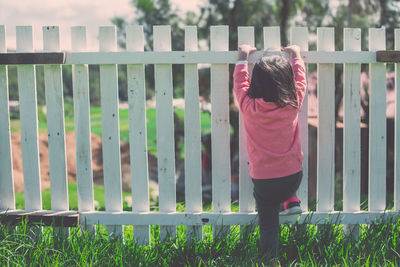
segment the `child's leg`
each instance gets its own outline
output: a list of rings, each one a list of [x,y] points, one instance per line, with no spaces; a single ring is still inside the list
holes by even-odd
[[[268,254],[272,257],[278,257],[279,239],[280,228],[279,221],[279,217],[280,203],[287,199],[295,193],[302,178],[302,173],[300,172],[290,176],[280,178],[268,179],[252,179],[254,186],[254,192],[253,194],[255,198],[258,211],[260,234],[261,250],[263,254]]]
[[[256,200],[257,207],[258,211],[260,236],[261,250],[262,254],[268,254],[272,258],[278,257],[280,225],[279,227],[279,215],[280,203],[261,203]]]

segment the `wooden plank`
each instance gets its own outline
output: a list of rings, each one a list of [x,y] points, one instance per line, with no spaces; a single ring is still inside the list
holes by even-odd
[[[334,190],[335,172],[334,163],[335,159],[334,155],[335,149],[335,108],[334,103],[335,91],[334,68],[334,64],[318,64],[317,68],[318,76],[317,88],[318,92],[318,114],[319,126],[317,130],[317,207],[317,211],[322,212],[332,211],[334,208]],[[317,51],[334,51],[334,28],[317,28]]]
[[[106,211],[122,211],[122,197],[121,174],[119,118],[119,108],[117,66],[113,65],[100,65],[100,79],[101,101],[102,133],[103,160],[105,197],[105,207]],[[100,51],[117,51],[116,34],[115,26],[103,26],[99,30]],[[117,236],[123,236],[123,226],[108,226],[108,232]]]
[[[61,52],[50,52],[42,53],[38,52],[34,53],[33,51],[29,53],[0,53],[0,65],[21,65],[44,64],[64,64],[65,60],[65,53]]]
[[[0,209],[15,209],[14,183],[12,163],[12,156],[10,132],[9,98],[8,87],[8,75],[7,66],[0,66],[0,149]],[[6,27],[0,24],[0,52],[6,52],[7,48],[6,41]]]
[[[380,211],[385,209],[386,205],[386,67],[384,63],[374,63],[369,65],[370,77],[370,98],[369,108],[370,106],[369,119],[369,186],[368,195],[369,211]],[[385,28],[375,29],[370,28],[369,31],[369,51],[384,50],[386,45]]]
[[[172,65],[166,64],[161,65],[157,64],[155,67],[155,81],[156,101],[157,145],[157,153],[159,193],[159,210],[162,212],[172,212],[176,211],[176,195],[175,172],[175,156],[174,133],[174,123],[172,99],[173,99]],[[154,38],[154,51],[171,51],[171,30],[170,26],[153,26]],[[160,229],[160,240],[166,240],[169,236],[176,237],[176,226],[162,226]]]
[[[146,111],[145,73],[144,65],[127,65],[128,98],[129,108],[129,122],[130,154],[131,168],[132,190],[132,210],[135,212],[145,212],[150,210],[149,193],[148,159],[147,144]],[[143,26],[137,26],[129,25],[126,29],[127,39],[126,43],[127,51],[144,51],[144,39]],[[149,226],[134,226],[134,238],[137,243],[143,245],[150,245],[150,230]]]
[[[400,62],[400,51],[389,51],[383,50],[385,51],[376,51],[376,61],[379,62],[388,62],[396,63]]]
[[[203,63],[208,64],[235,64],[238,56],[238,51],[193,51],[189,52],[183,51],[179,51],[161,52],[155,51],[153,52],[78,52],[70,52],[66,53],[65,64],[199,64]],[[348,63],[376,63],[376,52],[372,52],[364,51],[360,52],[340,51],[304,51],[300,54],[306,63],[335,63],[339,64]],[[254,63],[262,55],[264,51],[259,51],[249,58],[249,63]]]
[[[52,210],[69,210],[66,160],[65,143],[64,110],[62,76],[60,65],[46,65],[44,68],[45,91],[47,114],[48,141],[49,151],[50,178],[51,192],[51,206]],[[56,26],[48,27],[44,26],[43,29],[43,50],[47,52],[56,52],[60,50],[59,39],[59,28]]]
[[[106,225],[113,225],[117,223],[123,224],[148,225],[169,225],[173,224],[180,225],[197,225],[201,226],[206,225],[235,225],[258,224],[257,213],[255,212],[248,213],[234,212],[221,213],[207,212],[200,213],[172,212],[145,212],[141,213],[125,212],[107,212],[102,211],[98,212],[84,212],[80,213],[80,220],[85,220],[90,223],[98,223]],[[391,219],[391,221],[398,219],[399,214],[393,211],[379,212],[373,212],[361,211],[348,213],[344,212],[323,212],[303,213],[299,215],[280,216],[279,220],[281,224],[314,224],[318,225],[331,224],[370,224],[379,221],[383,222]]]
[[[93,181],[92,166],[91,143],[90,114],[89,81],[88,65],[82,64],[72,66],[73,102],[74,102],[74,118],[76,145],[76,172],[77,182],[78,204],[78,211],[93,211],[94,209]],[[71,47],[72,51],[86,51],[86,28],[81,26],[77,26],[75,27],[71,27]],[[86,224],[85,227],[89,232],[95,232],[95,227]],[[85,224],[84,220],[82,223]]]
[[[35,66],[31,65],[17,66],[20,114],[21,140],[22,159],[23,163],[24,184],[25,206],[26,210],[42,210],[41,186],[39,160],[38,137],[37,99],[36,86]],[[17,26],[16,31],[16,48],[17,52],[33,52],[33,41],[32,26]]]
[[[184,72],[185,74],[184,80],[185,96],[184,138],[185,148],[185,196],[186,212],[202,212],[202,190],[201,155],[201,128],[199,104],[199,84],[198,69],[196,64],[186,64]],[[185,26],[185,51],[198,51],[197,26]],[[188,240],[194,238],[198,240],[202,240],[202,227],[194,227],[188,226],[186,230]]]
[[[395,115],[395,145],[394,166],[394,210],[399,212],[400,208],[400,120],[400,79],[400,62],[395,65],[395,89],[396,95],[395,110],[396,108]],[[400,29],[395,29],[395,49],[400,51]]]
[[[297,195],[301,202],[300,204],[303,211],[308,211],[308,161],[309,157],[308,144],[309,139],[308,132],[308,88],[307,88],[299,114],[298,121],[298,125],[300,133],[300,138],[302,150],[304,156],[303,163],[303,177],[301,183],[297,192]],[[299,46],[301,51],[308,51],[309,48],[308,43],[308,31],[307,27],[292,27],[290,33],[290,43]],[[308,73],[306,69],[306,78]]]
[[[360,210],[360,174],[361,154],[360,147],[361,143],[360,116],[359,112],[360,108],[360,82],[361,64],[344,64],[344,106],[343,159],[343,211],[348,212],[356,212]],[[344,50],[357,51],[361,51],[361,29],[348,29],[344,29]]]
[[[255,212],[255,201],[253,195],[253,184],[249,172],[248,165],[249,165],[247,149],[246,144],[246,135],[242,116],[239,113],[239,212]],[[238,45],[244,44],[248,44],[255,47],[254,32],[254,27],[238,27]]]
[[[280,27],[278,26],[273,26],[269,27],[263,27],[263,35],[264,45],[264,49],[275,50],[281,51],[280,50],[281,46],[280,37]]]
[[[343,104],[344,112],[343,147],[343,212],[356,212],[360,211],[360,205],[361,161],[361,152],[360,148],[361,144],[360,113],[359,115],[360,105],[360,82],[361,64],[344,64],[344,89]],[[344,50],[349,51],[361,51],[361,29],[356,29],[344,28]],[[343,231],[347,234],[352,234],[356,239],[359,234],[359,225],[344,225]]]
[[[15,211],[0,212],[0,224],[9,225],[17,225],[22,222],[26,222],[26,224],[31,226],[34,225],[48,226],[63,227],[75,227],[79,225],[79,213],[72,211],[62,212],[48,211],[44,211],[30,212],[22,210]]]
[[[229,70],[227,64],[211,64],[211,105],[212,109],[211,114],[211,139],[212,161],[212,196],[213,210],[215,213],[230,212],[231,194],[231,177],[230,154],[230,135],[229,131],[230,127],[229,120]],[[228,26],[210,26],[210,32],[211,50],[216,51],[227,51],[229,48],[229,30]],[[230,231],[229,227],[221,227],[217,226],[213,228],[214,237],[220,234],[226,234]]]

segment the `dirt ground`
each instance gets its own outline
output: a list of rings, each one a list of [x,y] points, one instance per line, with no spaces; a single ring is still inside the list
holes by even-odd
[[[20,133],[14,133],[11,134],[12,144],[13,170],[15,192],[23,192],[24,188],[22,156],[21,148]],[[102,139],[97,135],[91,134],[93,181],[95,185],[103,185],[102,148]],[[48,148],[48,139],[46,134],[39,134],[39,141],[40,166],[41,186],[42,190],[50,187],[49,159]],[[69,181],[76,181],[76,150],[75,135],[73,131],[65,133],[66,143],[67,171]],[[130,191],[131,187],[129,144],[127,143],[121,142],[121,161],[122,187],[124,191]],[[150,154],[148,158],[150,183],[157,176],[157,159]]]

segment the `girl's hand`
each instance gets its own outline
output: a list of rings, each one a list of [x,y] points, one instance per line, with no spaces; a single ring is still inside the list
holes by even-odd
[[[240,45],[238,48],[239,54],[238,59],[239,61],[243,61],[248,60],[249,55],[258,50],[254,47],[244,44],[246,45]]]
[[[297,58],[301,58],[300,50],[299,46],[295,45],[290,45],[292,46],[285,47],[284,46],[283,51],[287,53],[291,58],[292,59]]]

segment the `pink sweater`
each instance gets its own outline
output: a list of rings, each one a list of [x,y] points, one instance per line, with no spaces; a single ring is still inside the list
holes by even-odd
[[[304,157],[301,149],[301,145],[299,137],[298,115],[306,90],[305,66],[303,60],[295,57],[291,62],[294,73],[297,89],[297,93],[299,105],[299,110],[288,105],[280,109],[274,102],[266,102],[261,98],[250,98],[247,94],[250,84],[247,64],[240,64],[236,65],[234,73],[234,93],[236,102],[241,112],[245,127],[250,177],[257,179],[267,179],[283,177],[296,173],[302,170],[302,162]]]

